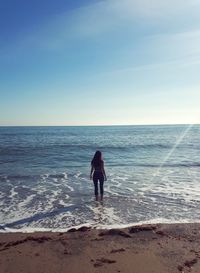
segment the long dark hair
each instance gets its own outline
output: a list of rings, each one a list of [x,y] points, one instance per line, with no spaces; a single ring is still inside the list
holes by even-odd
[[[93,158],[91,162],[91,165],[95,167],[97,166],[101,166],[103,162],[102,155],[103,154],[99,151],[95,151],[97,152],[95,153]]]

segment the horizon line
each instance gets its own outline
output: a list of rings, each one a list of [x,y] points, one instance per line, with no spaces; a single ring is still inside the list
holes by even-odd
[[[0,127],[100,127],[123,126],[168,126],[189,125],[200,125],[200,123],[163,123],[155,124],[157,123],[154,123],[150,124],[101,124],[77,125],[0,125]]]

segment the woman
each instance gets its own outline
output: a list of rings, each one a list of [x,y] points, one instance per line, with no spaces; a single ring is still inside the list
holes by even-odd
[[[101,199],[100,199],[102,202],[103,198],[103,189],[104,179],[105,181],[107,180],[106,175],[104,168],[104,162],[102,158],[102,154],[100,151],[96,151],[96,152],[91,162],[91,166],[90,179],[93,179],[94,185],[94,189],[96,200],[97,202],[98,200],[98,180],[100,184],[100,189]]]

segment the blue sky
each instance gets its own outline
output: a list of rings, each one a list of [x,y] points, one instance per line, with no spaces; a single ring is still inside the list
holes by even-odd
[[[0,125],[99,125],[122,124],[159,124],[200,123],[200,79],[199,75],[200,67],[200,0],[170,0],[166,1],[156,0],[107,0],[103,1],[81,0],[59,0],[55,1],[47,0],[0,0],[0,121]]]

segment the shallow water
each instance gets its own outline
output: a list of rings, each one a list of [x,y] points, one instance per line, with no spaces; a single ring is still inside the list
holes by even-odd
[[[86,223],[95,226],[127,225],[131,223],[152,222],[200,222],[200,125],[189,126],[184,124],[177,126],[128,126],[84,127],[0,127],[0,226],[6,230],[51,229],[64,229]],[[98,148],[103,152],[108,180],[105,184],[105,197],[103,203],[95,202],[93,195],[93,185],[89,178],[91,157]]]

